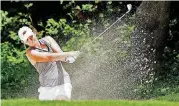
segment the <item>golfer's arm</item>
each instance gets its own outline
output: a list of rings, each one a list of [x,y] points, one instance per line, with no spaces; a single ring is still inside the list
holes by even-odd
[[[63,52],[57,42],[50,36],[46,36],[45,39],[46,37],[47,43],[48,41],[51,46],[54,52],[59,53]]]
[[[29,57],[27,58],[30,58],[35,61],[38,62],[44,62],[59,61],[65,61],[66,57],[72,55],[72,53],[70,52],[54,53],[46,52],[40,52],[33,50],[29,50],[26,55]]]

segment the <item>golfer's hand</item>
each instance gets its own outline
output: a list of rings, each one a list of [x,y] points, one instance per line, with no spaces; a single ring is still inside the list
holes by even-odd
[[[71,56],[69,56],[66,58],[66,62],[71,63],[75,62],[76,58],[80,55],[80,52],[78,51],[74,51],[70,52],[71,54]]]
[[[71,51],[72,55],[75,59],[80,55],[80,51],[72,51],[72,53]]]

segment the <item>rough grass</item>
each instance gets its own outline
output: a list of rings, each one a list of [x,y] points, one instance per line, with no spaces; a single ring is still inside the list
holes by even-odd
[[[36,99],[11,99],[9,100],[2,100],[2,106],[179,106],[179,102],[164,101],[158,100],[147,100],[143,101],[127,100],[90,100],[86,101],[82,100],[78,101],[72,101],[68,102],[64,101],[40,101]]]

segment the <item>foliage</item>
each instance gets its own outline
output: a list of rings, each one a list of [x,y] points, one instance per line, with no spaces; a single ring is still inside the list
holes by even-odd
[[[1,43],[1,49],[2,47],[1,54],[1,65],[2,63],[1,72],[1,85],[2,83],[1,89],[2,93],[2,98],[8,98],[17,97],[21,97],[21,96],[24,91],[25,88],[26,90],[29,85],[29,82],[31,79],[33,72],[30,68],[29,64],[25,57],[24,52],[17,49],[11,44],[7,42],[3,42],[5,43]]]
[[[179,100],[178,96],[179,98],[179,93],[175,93],[177,94],[171,94],[164,96],[162,96],[155,99],[157,100],[161,100],[174,101],[178,102]]]
[[[51,36],[56,39],[58,39],[60,40],[56,42],[58,43],[62,46],[64,51],[77,50],[79,50],[82,45],[86,42],[88,41],[89,33],[88,25],[87,24],[81,25],[83,24],[78,25],[74,25],[72,26],[68,25],[66,19],[59,19],[59,21],[58,22],[53,19],[48,19],[47,24],[45,27],[46,33],[47,34]],[[67,45],[65,46],[62,45]],[[73,46],[70,45],[75,45]],[[58,35],[60,36],[57,36]]]
[[[172,55],[173,53],[165,50],[168,48],[165,48],[164,59],[167,59],[171,56],[167,56],[165,55],[170,55],[175,56],[174,58],[169,60],[169,61],[165,61],[165,69],[164,71],[160,71],[160,73],[153,73],[149,74],[147,79],[141,81],[141,82],[136,90],[136,91],[138,94],[138,98],[141,99],[147,99],[157,97],[163,96],[171,94],[179,93],[178,86],[179,82],[178,77],[179,79],[178,72],[179,68],[178,55]]]

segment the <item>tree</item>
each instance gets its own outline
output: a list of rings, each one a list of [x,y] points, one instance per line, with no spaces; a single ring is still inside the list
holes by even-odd
[[[135,23],[136,27],[133,34],[131,39],[132,41],[132,72],[134,72],[136,77],[140,79],[141,80],[147,76],[151,73],[155,73],[159,71],[162,71],[163,67],[162,59],[162,55],[164,51],[165,43],[169,30],[169,2],[167,1],[164,2],[158,1],[153,2],[149,1],[143,1],[139,7],[136,12],[136,18]]]

